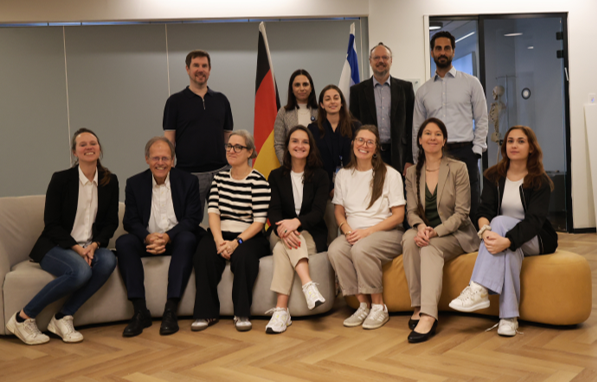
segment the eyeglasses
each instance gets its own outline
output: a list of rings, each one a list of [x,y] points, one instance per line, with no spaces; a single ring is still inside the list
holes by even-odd
[[[173,159],[169,157],[159,157],[155,156],[157,157],[151,157],[150,160],[154,162],[159,162],[161,161],[167,163],[171,161]]]
[[[387,61],[392,58],[390,57],[392,56],[373,56],[372,59],[374,61],[381,61],[379,60]]]
[[[224,147],[226,152],[228,152],[232,149],[233,149],[235,153],[239,153],[244,149],[248,149],[248,147],[239,145],[237,144],[238,145],[225,144]]]
[[[375,141],[371,140],[365,140],[364,138],[360,137],[358,138],[356,138],[356,140],[359,144],[367,146],[373,146],[375,145]]]

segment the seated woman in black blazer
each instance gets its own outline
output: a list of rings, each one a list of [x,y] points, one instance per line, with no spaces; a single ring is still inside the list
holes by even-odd
[[[294,278],[295,271],[300,277],[308,308],[312,309],[324,303],[325,300],[310,277],[308,256],[327,250],[327,228],[323,218],[328,197],[329,183],[326,172],[322,168],[313,136],[305,126],[297,125],[290,130],[285,143],[285,147],[283,165],[270,173],[269,179],[272,195],[268,213],[269,219],[273,229],[270,235],[270,245],[272,249],[274,261],[274,269],[271,290],[277,293],[277,303],[275,308],[269,311],[273,313],[272,318],[266,327],[266,333],[275,334],[284,332],[291,323],[291,319],[288,309],[288,302]]]
[[[328,175],[329,183],[329,197],[324,218],[329,229],[328,244],[337,237],[337,226],[332,203],[335,175],[342,167],[347,166],[350,161],[352,148],[351,144],[354,133],[362,124],[352,117],[342,92],[337,86],[330,84],[323,88],[319,97],[319,105],[317,121],[307,126],[313,135],[323,163],[323,168]]]
[[[92,131],[82,128],[75,132],[72,143],[72,152],[75,158],[75,166],[70,169],[54,173],[47,190],[44,214],[45,228],[29,255],[35,262],[39,262],[42,269],[57,277],[49,283],[19,312],[12,316],[6,326],[8,330],[28,345],[34,345],[49,342],[49,337],[39,331],[34,318],[48,305],[68,295],[72,294],[56,315],[52,317],[48,327],[49,331],[61,337],[64,342],[79,342],[83,340],[82,334],[74,330],[73,315],[107,280],[116,266],[116,257],[106,247],[118,226],[118,212],[119,190],[117,177],[101,164],[99,159],[102,152],[99,140]]]

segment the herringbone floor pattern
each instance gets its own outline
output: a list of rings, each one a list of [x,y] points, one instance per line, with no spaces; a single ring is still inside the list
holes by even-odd
[[[558,328],[522,322],[520,330],[525,333],[512,338],[500,338],[495,331],[484,332],[498,320],[493,318],[453,314],[441,314],[438,334],[428,343],[413,345],[406,342],[408,314],[392,316],[390,322],[379,330],[367,331],[360,328],[344,328],[341,321],[352,312],[339,297],[331,314],[320,317],[296,320],[285,334],[274,336],[264,334],[266,319],[253,319],[254,330],[244,333],[237,332],[229,318],[200,333],[190,332],[190,319],[180,320],[181,332],[168,337],[158,336],[159,320],[139,337],[124,339],[121,335],[125,323],[89,327],[81,329],[86,339],[82,344],[68,345],[53,337],[48,345],[27,347],[14,337],[0,338],[0,381],[66,381],[73,382],[110,381],[146,382],[237,381],[536,381],[597,381],[597,315],[594,308],[590,319],[577,327]],[[597,298],[597,234],[573,235],[560,235],[561,247],[582,254],[591,263],[594,301]]]

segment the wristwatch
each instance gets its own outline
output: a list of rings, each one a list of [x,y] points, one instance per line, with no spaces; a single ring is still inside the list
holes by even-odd
[[[239,235],[236,239],[236,240],[238,243],[240,245],[244,243],[244,241]]]

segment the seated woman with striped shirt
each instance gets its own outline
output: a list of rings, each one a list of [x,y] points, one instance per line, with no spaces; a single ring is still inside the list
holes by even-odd
[[[249,319],[253,288],[259,269],[259,258],[270,254],[269,242],[261,231],[266,221],[271,194],[269,185],[265,177],[249,165],[248,160],[257,157],[253,137],[245,130],[233,131],[226,146],[226,156],[231,169],[223,171],[214,176],[208,200],[209,231],[200,241],[194,263],[196,282],[196,298],[194,310],[194,321],[191,326],[192,331],[200,331],[217,322],[220,314],[220,306],[217,288],[226,265],[226,261],[230,261],[231,269],[234,275],[232,295],[234,307],[234,321],[236,329],[240,331],[248,331],[253,327]]]

